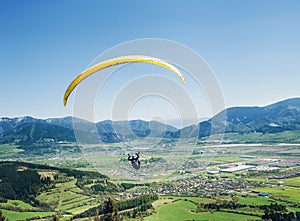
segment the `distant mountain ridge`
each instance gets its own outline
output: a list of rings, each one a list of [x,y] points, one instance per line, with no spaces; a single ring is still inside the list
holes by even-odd
[[[0,118],[0,143],[13,143],[25,145],[40,142],[50,141],[59,142],[76,142],[75,134],[82,138],[80,141],[86,143],[97,143],[101,142],[110,143],[120,142],[126,140],[150,136],[155,137],[170,136],[170,134],[178,132],[178,129],[173,126],[154,121],[149,122],[141,120],[119,121],[114,122],[110,120],[107,120],[95,123],[80,119],[71,117],[60,118],[38,119],[27,116],[26,117],[6,118],[8,117]],[[76,133],[74,133],[73,126],[75,125]]]
[[[72,124],[76,124],[76,134],[80,134],[83,138],[80,142],[89,143],[100,143],[98,142],[112,143],[135,139],[148,136],[153,137],[164,137],[168,138],[189,137],[204,137],[214,133],[235,133],[244,134],[257,132],[264,133],[274,133],[286,131],[300,131],[300,98],[292,98],[263,107],[234,107],[228,108],[208,120],[200,122],[198,125],[194,125],[178,129],[172,126],[155,121],[134,120],[126,121],[118,121],[114,122],[109,120],[94,123],[80,119],[71,117],[60,118],[38,119],[27,116],[25,117],[8,118],[6,117],[0,118],[0,143],[30,144],[32,143],[49,141],[54,142],[64,141],[69,142],[75,142],[76,140]]]
[[[274,133],[286,131],[300,131],[300,98],[292,98],[262,107],[234,107],[228,108],[206,121],[201,122],[198,124],[199,132],[199,137],[204,137],[209,135],[213,126],[216,133],[224,131],[226,133],[238,133],[242,134],[255,132],[266,133]],[[183,132],[189,129],[188,127],[182,129]]]

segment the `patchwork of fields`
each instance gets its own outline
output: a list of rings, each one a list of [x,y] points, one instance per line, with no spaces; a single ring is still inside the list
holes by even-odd
[[[161,148],[153,149],[146,149],[148,140],[141,144],[144,149],[142,155],[142,169],[136,172],[128,162],[124,153],[136,151],[121,143],[111,152],[107,150],[112,147],[108,145],[101,147],[93,145],[85,147],[84,158],[76,153],[76,157],[69,152],[64,152],[64,157],[51,156],[47,159],[33,156],[31,160],[36,163],[53,164],[62,167],[76,168],[87,171],[96,171],[111,176],[109,186],[103,178],[78,178],[72,175],[54,170],[37,169],[41,179],[50,179],[51,185],[36,195],[35,199],[47,205],[46,207],[34,206],[32,202],[25,202],[21,200],[10,200],[0,203],[0,209],[5,217],[12,220],[40,219],[49,220],[56,214],[60,220],[69,220],[74,216],[79,215],[87,211],[92,211],[104,202],[105,198],[109,195],[118,200],[131,199],[142,194],[153,193],[160,195],[159,199],[152,203],[152,208],[143,213],[138,214],[135,218],[127,217],[126,220],[188,220],[260,220],[264,213],[264,206],[269,206],[275,204],[283,205],[286,209],[286,213],[293,212],[300,212],[300,176],[279,179],[273,177],[276,175],[295,174],[300,171],[300,166],[282,167],[277,170],[265,172],[261,171],[251,172],[246,170],[229,173],[206,174],[210,171],[215,171],[232,165],[263,161],[268,158],[275,159],[280,161],[298,159],[299,145],[290,145],[286,147],[282,145],[272,145],[268,146],[259,144],[253,145],[210,145],[211,149],[204,145],[170,146],[167,151]],[[17,146],[9,145],[0,145],[1,158],[6,159],[23,152]],[[205,209],[204,206],[214,204],[218,205],[221,209]],[[225,206],[226,202],[232,202],[239,207],[232,209]],[[123,215],[127,212],[134,213],[135,207],[124,211],[120,211]],[[221,192],[226,188],[222,185],[231,185],[232,190]],[[255,158],[241,158],[240,155],[255,156]],[[260,196],[256,193],[268,193],[267,197]],[[26,171],[26,167],[20,167],[19,172]],[[244,187],[234,187],[241,183]],[[127,189],[121,187],[124,182]],[[247,185],[252,186],[250,190]]]

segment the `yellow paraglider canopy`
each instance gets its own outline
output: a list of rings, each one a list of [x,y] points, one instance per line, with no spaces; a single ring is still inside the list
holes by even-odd
[[[185,83],[185,79],[182,73],[174,66],[163,60],[157,58],[146,56],[136,55],[132,55],[130,56],[123,56],[103,61],[91,67],[84,71],[80,74],[71,82],[66,91],[64,95],[64,106],[66,106],[69,97],[71,93],[78,84],[85,79],[94,73],[101,70],[112,66],[126,63],[141,62],[153,64],[166,68],[178,75],[183,83],[184,85]]]

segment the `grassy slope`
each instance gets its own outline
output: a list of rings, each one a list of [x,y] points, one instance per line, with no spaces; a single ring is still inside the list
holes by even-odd
[[[46,217],[51,216],[55,214],[55,212],[19,212],[7,210],[1,209],[3,210],[1,210],[4,216],[10,220],[8,221],[23,220],[24,220],[28,218],[37,217]]]
[[[8,200],[7,203],[0,203],[0,207],[4,207],[7,206],[15,208],[18,208],[32,210],[38,210],[38,208],[34,207],[31,205],[20,200]]]
[[[76,181],[75,179],[70,181],[63,183],[56,184],[56,188],[51,189],[47,192],[43,192],[42,194],[37,197],[38,200],[49,203],[52,207],[59,211],[64,211],[69,212],[73,214],[77,214],[97,205],[98,205],[97,201],[95,197],[88,196],[83,194],[81,189],[80,189],[75,185]],[[87,204],[89,205],[84,205]]]
[[[82,190],[75,186],[76,179],[63,183],[58,183],[55,188],[51,189],[46,192],[44,192],[37,197],[38,200],[49,203],[56,211],[63,211],[68,212],[73,214],[77,214],[83,212],[88,209],[97,205],[98,205],[98,201],[93,197],[88,196],[81,194]],[[17,220],[24,220],[28,218],[36,217],[41,216],[39,217],[44,217],[51,216],[57,212],[36,212],[37,208],[30,205],[19,200],[8,200],[8,203],[0,203],[0,207],[5,208],[6,205],[11,207],[32,210],[29,212],[20,212],[3,209],[0,209],[3,213],[5,217],[7,217],[10,221]],[[87,203],[89,205],[84,205]]]
[[[259,217],[243,215],[225,212],[220,212],[208,213],[210,212],[196,213],[190,211],[196,209],[196,205],[195,204],[188,201],[181,200],[177,200],[177,201],[170,202],[166,204],[160,204],[155,208],[156,212],[152,215],[143,219],[146,221],[161,221],[170,220],[174,221],[191,220],[195,219],[196,220],[219,220],[217,221],[226,220],[240,221],[245,220],[260,220],[260,218]]]

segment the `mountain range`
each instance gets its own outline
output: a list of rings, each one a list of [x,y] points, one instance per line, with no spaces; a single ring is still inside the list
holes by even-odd
[[[112,143],[135,139],[143,137],[164,137],[168,138],[189,137],[205,137],[211,134],[223,133],[231,133],[245,134],[254,133],[276,133],[286,131],[300,131],[300,98],[292,98],[262,107],[235,107],[227,108],[211,118],[196,125],[189,126],[179,129],[172,126],[155,121],[134,120],[126,121],[114,121],[108,120],[95,123],[72,117],[42,119],[38,119],[28,116],[24,117],[8,118],[6,117],[0,118],[0,143],[29,144],[39,142],[76,142],[75,134],[81,137],[80,141],[86,143],[97,143],[101,142],[108,143]],[[74,124],[76,129],[74,133]]]

